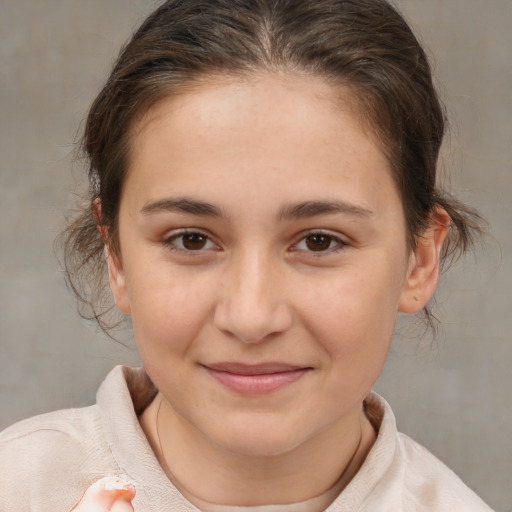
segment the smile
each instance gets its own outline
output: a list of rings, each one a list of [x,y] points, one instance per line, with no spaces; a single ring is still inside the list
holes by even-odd
[[[267,363],[255,365],[247,365],[239,363],[227,362],[203,366],[209,374],[225,387],[239,394],[256,395],[268,394],[279,390],[299,380],[313,368],[309,367],[300,367],[279,363]]]

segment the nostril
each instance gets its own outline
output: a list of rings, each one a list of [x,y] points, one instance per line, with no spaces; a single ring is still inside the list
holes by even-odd
[[[264,307],[261,305],[244,308],[239,304],[231,302],[218,306],[215,313],[214,322],[217,329],[234,337],[241,342],[249,344],[259,343],[267,339],[280,333],[286,332],[292,326],[292,316],[288,310],[284,305],[274,306],[268,305]]]

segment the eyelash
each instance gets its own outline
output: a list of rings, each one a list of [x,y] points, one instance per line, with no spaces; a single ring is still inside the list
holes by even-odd
[[[292,251],[303,251],[309,254],[307,256],[320,257],[341,251],[349,245],[348,243],[332,233],[320,230],[314,230],[302,234],[300,240],[292,246]],[[324,250],[317,251],[305,249],[298,249],[299,245],[303,243],[307,245],[307,240],[315,237],[325,237],[329,242],[329,246]],[[330,246],[334,243],[334,247]]]
[[[206,244],[217,245],[212,241],[210,236],[200,231],[196,230],[181,230],[181,231],[174,233],[168,237],[165,238],[162,242],[165,248],[171,251],[184,253],[188,255],[199,255],[210,248],[201,248],[197,250],[189,249],[185,247],[178,247],[175,243],[178,239],[182,238],[182,246],[183,244],[183,238],[188,235],[196,235],[202,237],[206,240]]]
[[[301,251],[313,257],[320,257],[341,251],[349,245],[348,243],[332,233],[320,230],[306,232],[301,234],[301,238],[289,249],[293,252],[297,252]],[[203,238],[206,246],[210,245],[218,248],[209,235],[197,230],[181,230],[164,239],[162,243],[166,249],[174,252],[178,252],[193,256],[197,256],[202,254],[206,251],[212,249],[212,247],[201,247],[196,250],[187,248],[183,246],[183,237],[190,235],[194,235]],[[315,237],[323,237],[328,243],[328,247],[317,251],[306,248],[299,248],[300,244],[307,244],[308,239],[312,239]],[[177,246],[175,242],[181,238],[182,240],[181,247]],[[330,246],[334,243],[334,247]]]

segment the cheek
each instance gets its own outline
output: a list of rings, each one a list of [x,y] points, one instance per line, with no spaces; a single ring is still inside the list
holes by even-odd
[[[348,401],[349,405],[361,401],[370,391],[381,372],[388,354],[393,333],[396,316],[394,311],[377,305],[369,300],[360,301],[353,295],[338,304],[339,308],[324,309],[323,314],[318,316],[317,329],[317,337],[325,355],[324,364],[328,370],[325,374],[326,400],[332,400],[342,406]],[[345,397],[345,401],[340,401],[341,396]],[[365,294],[366,299],[371,298]]]
[[[348,367],[354,366],[354,375],[358,371],[355,366],[365,365],[379,370],[386,357],[394,330],[401,288],[399,274],[393,267],[373,261],[372,265],[363,264],[361,268],[341,269],[337,275],[332,277],[323,287],[315,288],[306,297],[301,307],[305,325],[324,349],[332,364],[342,364]]]
[[[206,283],[201,279],[197,279],[178,273],[160,271],[154,269],[138,276],[131,276],[130,282],[131,314],[135,338],[142,358],[146,356],[153,358],[168,357],[173,354],[182,353],[190,348],[198,334],[206,323],[212,310],[213,298]]]

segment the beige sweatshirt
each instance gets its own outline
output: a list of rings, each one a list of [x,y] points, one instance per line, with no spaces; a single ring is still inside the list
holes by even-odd
[[[90,484],[106,475],[120,476],[134,484],[138,493],[133,503],[136,512],[198,511],[173,486],[158,463],[139,424],[137,415],[154,399],[156,391],[142,369],[132,369],[120,366],[112,370],[98,391],[96,404],[87,408],[63,410],[38,416],[15,424],[0,434],[0,512],[69,512],[78,501]],[[389,405],[378,395],[372,394],[367,401],[367,412],[378,429],[378,437],[360,471],[328,508],[328,512],[478,512],[492,511],[450,470],[424,448],[396,430],[396,423]],[[292,506],[259,508],[268,512],[277,511],[296,512]]]

